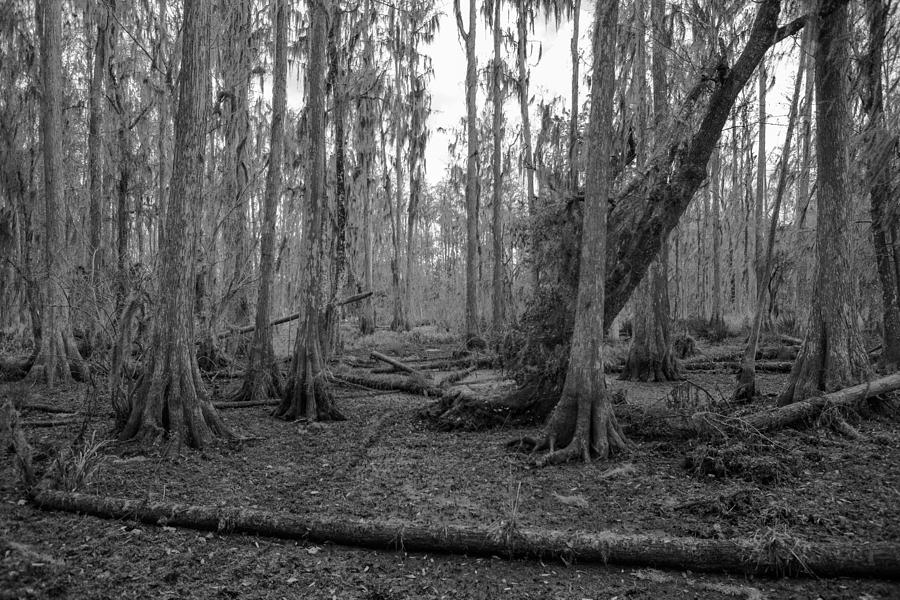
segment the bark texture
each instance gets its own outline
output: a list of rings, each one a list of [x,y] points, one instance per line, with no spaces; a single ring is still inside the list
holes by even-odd
[[[327,8],[324,0],[311,0],[310,15],[308,96],[309,158],[307,193],[305,205],[304,226],[301,241],[301,259],[300,296],[301,316],[292,359],[290,378],[280,405],[275,410],[275,416],[287,420],[305,419],[326,421],[345,419],[336,408],[324,371],[325,359],[322,344],[322,300],[324,296],[323,282],[322,245],[323,214],[328,206],[325,190],[325,68]]]
[[[865,378],[869,371],[867,355],[862,345],[856,322],[857,298],[852,274],[850,241],[852,216],[851,198],[848,187],[850,118],[847,74],[849,67],[849,40],[848,7],[842,4],[818,19],[816,57],[817,128],[816,149],[818,179],[817,206],[817,263],[815,289],[805,338],[787,385],[779,398],[779,404],[784,405],[826,392],[844,388]]]
[[[52,384],[70,382],[73,376],[84,381],[89,376],[88,368],[77,348],[72,331],[68,301],[70,285],[66,262],[66,242],[63,205],[64,189],[62,98],[62,0],[40,0],[36,5],[37,30],[40,34],[41,108],[40,131],[44,162],[44,196],[43,261],[40,279],[41,306],[40,319],[40,337],[34,341],[38,352],[28,375],[29,379]]]
[[[153,443],[167,435],[173,442],[199,448],[209,443],[216,436],[232,436],[205,394],[194,350],[194,271],[185,265],[195,265],[194,228],[200,217],[196,199],[202,197],[205,140],[209,101],[208,40],[203,38],[204,20],[209,14],[208,0],[185,0],[181,64],[178,79],[178,102],[175,118],[175,150],[171,192],[166,209],[166,225],[157,276],[159,283],[149,357],[130,408],[130,415],[119,436],[123,440],[133,439]]]

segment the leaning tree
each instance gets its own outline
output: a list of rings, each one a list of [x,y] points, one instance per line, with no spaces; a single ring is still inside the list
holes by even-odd
[[[209,102],[208,40],[203,34],[203,22],[210,10],[208,0],[184,0],[181,66],[177,80],[178,98],[174,127],[175,134],[174,157],[170,196],[166,205],[164,235],[157,272],[158,288],[149,356],[128,411],[127,421],[119,436],[121,440],[133,439],[153,443],[166,433],[175,442],[201,448],[217,436],[232,436],[207,397],[201,380],[194,347],[194,270],[185,266],[195,264],[194,227],[200,216],[198,199],[202,197],[202,188]]]
[[[811,17],[826,15],[847,4],[847,0],[823,1],[814,13],[801,15],[782,25],[778,24],[783,2],[779,0],[762,0],[755,5],[751,28],[747,31],[744,46],[733,63],[727,53],[719,51],[701,71],[668,122],[667,129],[656,138],[661,142],[654,147],[648,159],[611,196],[606,225],[606,238],[603,328],[608,327],[620,311],[660,251],[664,239],[670,234],[706,179],[709,161],[738,97],[756,70],[766,52],[777,43],[801,31]],[[511,395],[494,402],[475,401],[453,402],[443,411],[437,406],[432,413],[441,427],[456,427],[455,423],[494,424],[515,421],[532,421],[544,418],[555,405],[563,379],[548,375],[544,366],[518,361],[523,367],[522,387]],[[555,333],[560,346],[549,352],[555,365],[563,364],[570,354],[574,319],[559,318],[561,326]],[[577,196],[566,203],[566,210],[575,215],[579,203]],[[567,374],[567,368],[559,368],[554,373]],[[537,352],[535,356],[542,359],[547,355]],[[472,419],[460,418],[471,414]]]

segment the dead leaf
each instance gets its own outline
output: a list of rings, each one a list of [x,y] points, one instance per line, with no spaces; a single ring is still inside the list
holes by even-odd
[[[585,497],[581,495],[575,495],[567,496],[558,494],[554,492],[552,494],[555,499],[566,505],[585,509],[589,507],[589,503]]]

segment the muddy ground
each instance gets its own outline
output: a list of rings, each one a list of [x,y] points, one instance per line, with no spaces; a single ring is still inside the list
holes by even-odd
[[[815,542],[900,541],[900,420],[890,414],[872,413],[851,420],[864,437],[853,440],[828,428],[789,429],[750,444],[734,441],[727,455],[691,440],[667,439],[630,429],[634,450],[611,461],[534,469],[528,456],[506,449],[509,439],[539,433],[539,428],[514,428],[477,432],[437,432],[429,429],[416,413],[433,399],[401,393],[376,393],[353,386],[336,386],[339,407],[349,420],[330,424],[285,423],[269,417],[270,406],[223,410],[225,421],[247,442],[218,445],[203,451],[182,450],[170,459],[147,449],[111,441],[108,409],[87,385],[52,390],[21,383],[0,384],[0,396],[87,412],[94,401],[97,416],[88,423],[86,438],[105,442],[85,464],[92,476],[66,482],[88,493],[196,504],[243,506],[313,515],[406,520],[429,525],[517,523],[521,526],[715,538],[755,538],[788,534]],[[841,579],[775,579],[571,564],[372,551],[331,545],[314,545],[238,535],[222,535],[39,511],[27,504],[8,454],[0,473],[0,597],[9,598],[491,598],[900,598],[900,583]],[[356,341],[347,351],[363,359],[372,347],[397,357],[436,356],[453,350],[453,339],[384,335]],[[25,427],[42,469],[82,430],[79,421],[63,427]],[[611,388],[624,389],[629,405],[640,406],[667,395],[673,384],[631,384],[610,377]],[[726,372],[695,372],[688,377],[701,388],[727,397],[734,377]],[[506,384],[498,371],[477,371],[466,378],[475,393],[496,393]],[[219,375],[208,384],[216,399],[224,399],[239,381]],[[776,394],[787,375],[762,375],[763,392]],[[738,339],[701,349],[711,356],[739,349]],[[64,416],[23,410],[25,423]],[[697,466],[703,457],[728,465],[725,470]]]

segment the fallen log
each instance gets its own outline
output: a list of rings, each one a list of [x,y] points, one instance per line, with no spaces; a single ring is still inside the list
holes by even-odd
[[[866,399],[877,396],[900,389],[900,371],[891,375],[817,397],[811,398],[784,406],[772,408],[742,417],[740,422],[759,431],[772,431],[803,420],[811,419],[817,416],[828,407],[852,407]],[[701,425],[708,413],[698,413],[695,417]]]
[[[221,533],[239,533],[321,543],[325,542],[366,548],[548,560],[557,559],[573,562],[662,567],[682,570],[735,572],[749,574],[871,577],[900,579],[900,545],[889,542],[851,543],[812,543],[780,536],[761,536],[757,539],[705,539],[651,535],[522,528],[499,525],[422,524],[403,521],[356,520],[234,507],[202,506],[98,496],[49,490],[42,490],[31,495],[31,503],[44,510],[56,510],[111,519],[126,519],[151,525],[174,526]]]
[[[370,356],[374,359],[384,362],[390,365],[394,368],[401,371],[406,372],[418,378],[425,379],[427,377],[417,370],[398,360],[376,351],[371,351]]]
[[[443,389],[430,382],[412,377],[403,377],[399,376],[389,377],[382,377],[364,376],[347,373],[341,373],[334,376],[335,381],[342,382],[377,390],[391,390],[432,397],[440,397],[443,393]]]
[[[493,367],[496,361],[496,357],[489,355],[481,355],[476,357],[452,359],[431,359],[415,362],[415,367],[421,370],[444,370],[469,367],[484,368],[489,368]],[[371,372],[376,374],[395,373],[400,370],[393,366],[374,368]],[[415,361],[407,361],[412,364]]]
[[[29,411],[62,414],[75,414],[79,411],[68,408],[59,407],[47,404],[35,403],[29,403],[27,404],[22,404],[17,406],[17,409],[21,411]]]
[[[740,363],[733,361],[718,361],[709,360],[705,361],[695,361],[683,364],[682,367],[688,371],[713,371],[726,370],[737,371],[740,367]],[[789,373],[793,365],[793,362],[781,361],[775,362],[757,362],[754,369],[758,372],[777,373]]]
[[[82,423],[84,421],[84,417],[78,416],[70,417],[52,420],[27,421],[23,420],[20,424],[25,427],[36,428],[48,428]]]
[[[214,407],[219,410],[228,409],[234,409],[264,406],[274,406],[280,404],[281,400],[279,399],[270,399],[268,400],[246,401],[242,402],[238,401],[234,402],[229,402],[225,401],[212,403]]]

